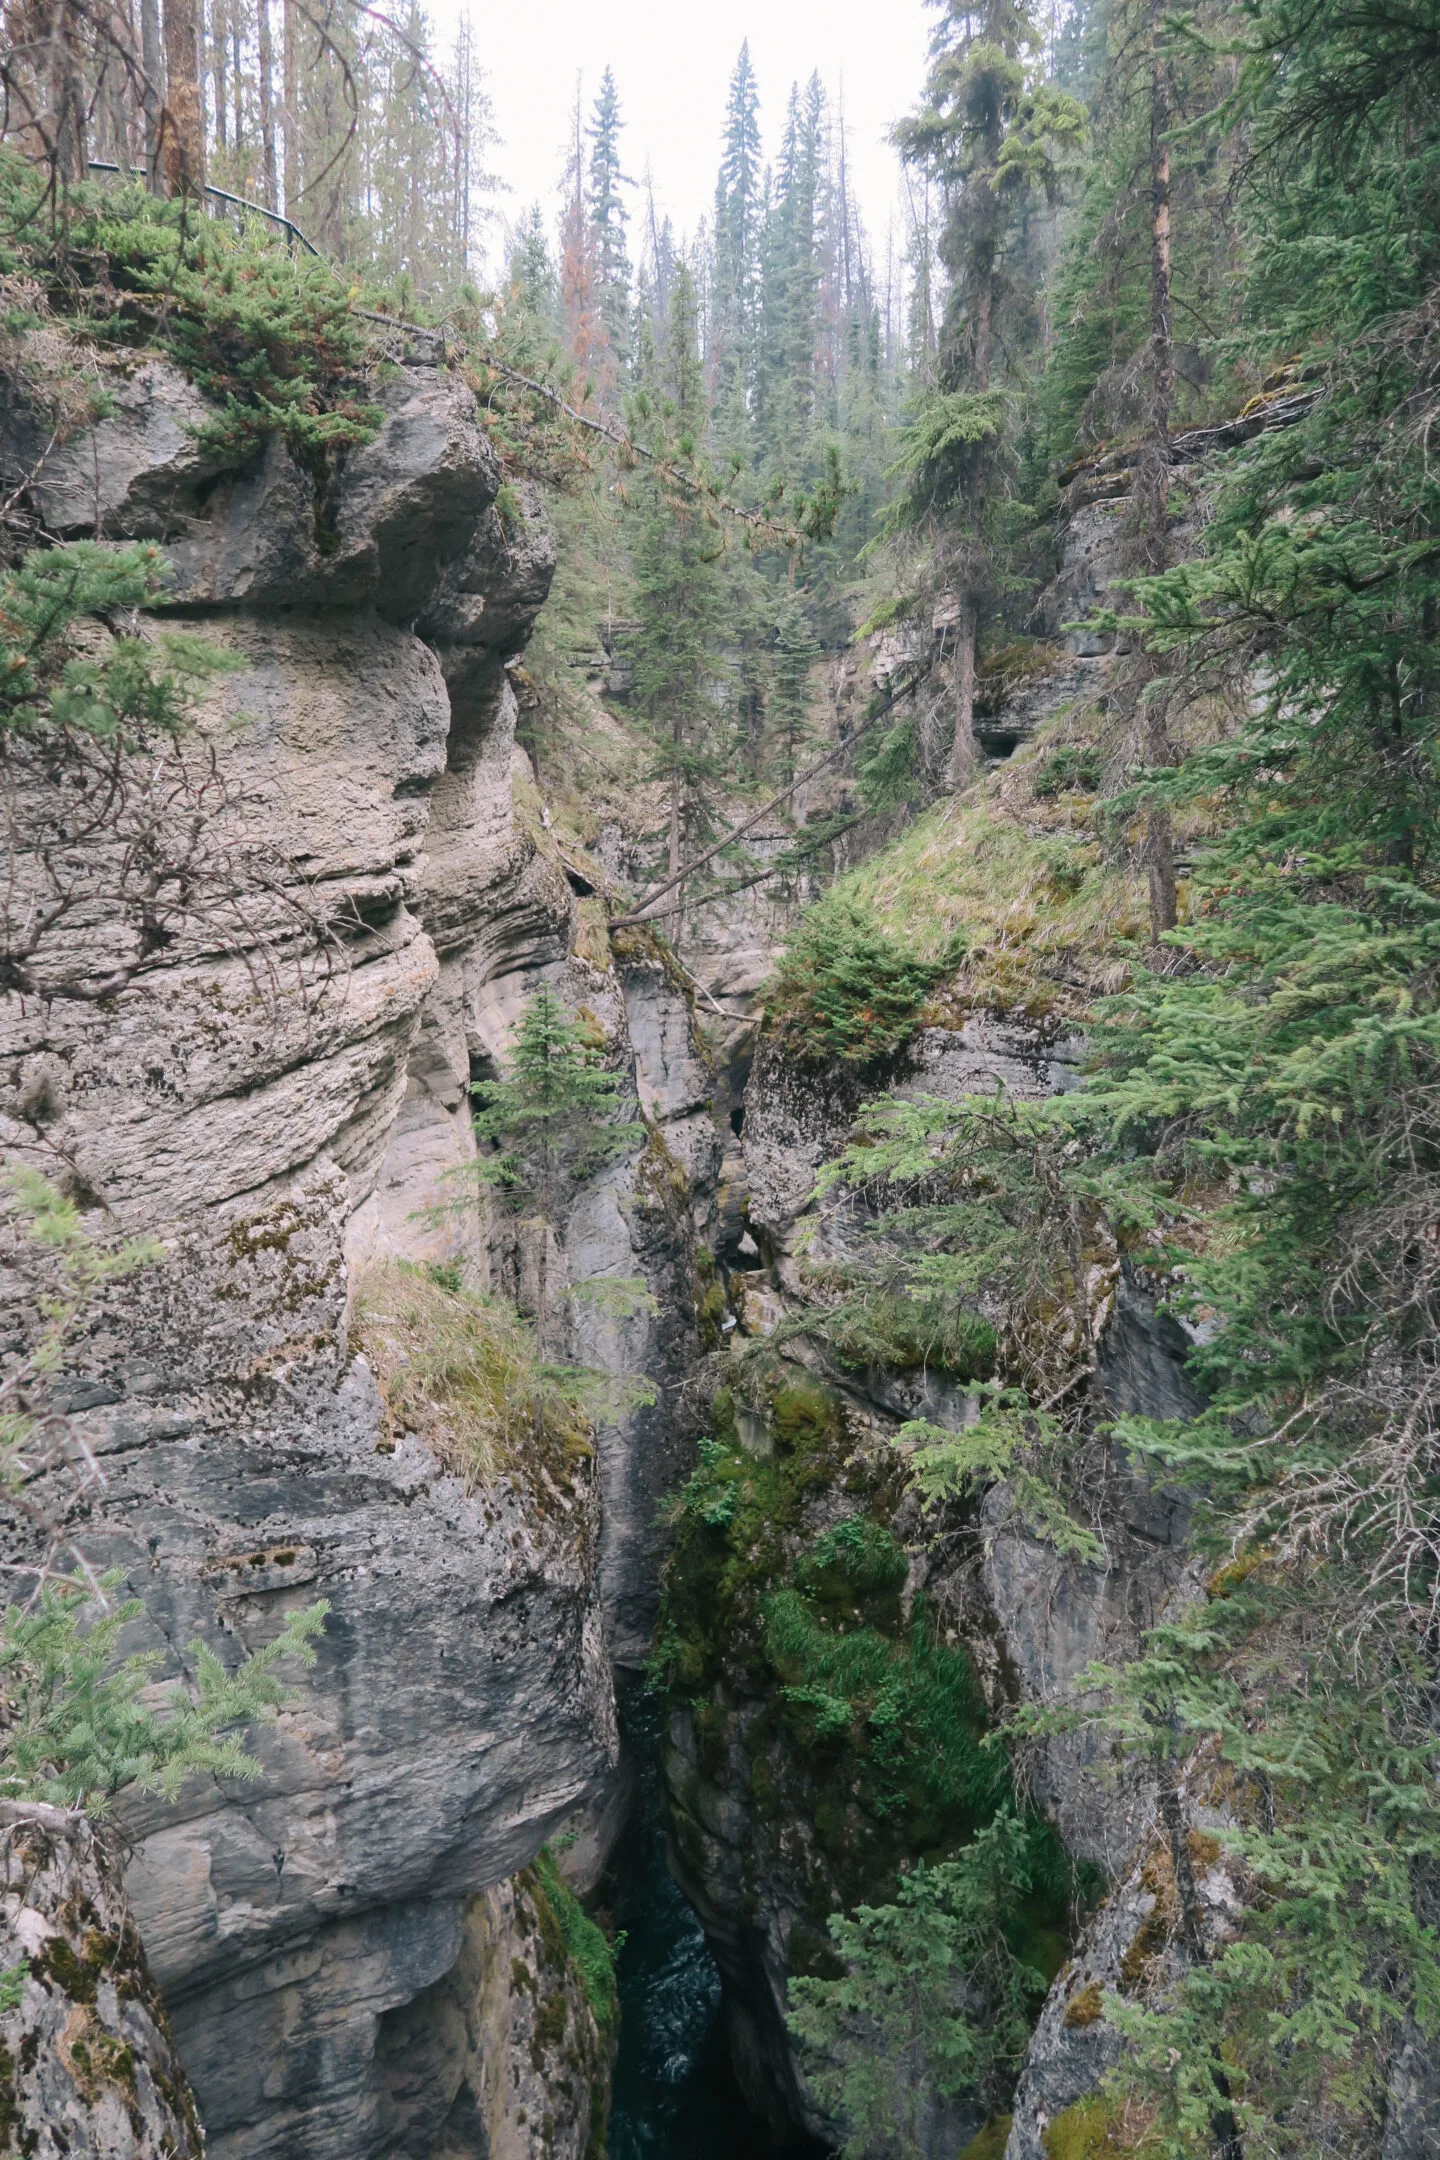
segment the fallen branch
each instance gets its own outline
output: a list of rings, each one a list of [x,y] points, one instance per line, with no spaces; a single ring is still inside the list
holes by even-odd
[[[734,841],[744,837],[775,809],[850,750],[856,742],[917,688],[929,671],[928,666],[889,696],[859,726],[821,759],[798,776],[783,790],[760,807],[750,818],[687,864],[640,902],[635,912],[611,920],[611,929],[635,926],[647,920],[655,903],[695,873]]]

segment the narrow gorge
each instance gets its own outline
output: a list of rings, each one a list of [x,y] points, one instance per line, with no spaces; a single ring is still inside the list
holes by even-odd
[[[334,0],[319,20],[288,0],[27,0],[0,15],[0,2160],[1423,2160],[1440,2154],[1440,1231],[1440,497],[1440,123],[1426,11],[1136,0],[940,2],[914,104],[865,133],[817,75],[792,87],[767,160],[749,39],[728,82],[716,192],[674,225],[627,150],[615,72],[567,109],[561,219],[492,202],[491,33]],[[835,5],[835,53],[879,67],[876,24]],[[856,200],[882,156],[896,208],[883,251]],[[557,71],[527,58],[537,128]]]
[[[1009,1519],[998,1487],[975,1535],[907,1500],[889,1436],[915,1415],[962,1429],[977,1407],[962,1358],[831,1356],[796,1335],[743,1406],[724,1385],[725,1346],[759,1347],[805,1307],[814,1265],[852,1250],[858,1226],[811,1194],[868,1088],[955,1101],[1002,1083],[1021,1099],[1073,1086],[1080,1039],[1062,1015],[994,1014],[939,985],[933,1025],[857,1074],[815,1071],[733,1018],[706,1041],[706,1008],[756,1000],[785,927],[768,902],[669,953],[646,931],[605,933],[596,861],[566,859],[516,739],[515,671],[552,579],[555,543],[533,487],[496,508],[501,476],[467,390],[433,349],[399,337],[379,376],[379,433],[341,461],[323,499],[280,442],[237,471],[196,449],[194,390],[161,360],[107,371],[108,414],[51,453],[29,491],[50,532],[160,542],[172,571],[163,611],[240,662],[212,688],[196,742],[173,754],[151,844],[195,850],[229,935],[198,914],[158,965],[126,966],[139,906],[103,847],[73,857],[78,900],[33,951],[34,979],[114,980],[105,996],[10,997],[5,1146],[165,1254],[98,1296],[65,1379],[64,1413],[95,1471],[77,1478],[72,1450],[40,1481],[39,1508],[145,1606],[128,1639],[185,1673],[198,1641],[233,1662],[320,1596],[329,1603],[317,1667],[259,1742],[262,1778],[123,1806],[124,1889],[214,2156],[311,2160],[600,2152],[616,2032],[587,1989],[556,1905],[605,1881],[620,1839],[625,1928],[670,1930],[651,1980],[681,1992],[658,2120],[707,2074],[731,2124],[697,2151],[831,2143],[837,2125],[810,2093],[785,2018],[787,1980],[822,1963],[828,1914],[886,1894],[903,1859],[964,1834],[971,1813],[937,1762],[878,1800],[870,1766],[785,1715],[782,1678],[736,1633],[694,1528],[671,1565],[666,1620],[682,1675],[651,1708],[644,1681],[673,1531],[667,1511],[707,1430],[754,1470],[781,1541],[755,1562],[779,1584],[824,1549],[828,1597],[902,1641],[923,1607],[935,1639],[924,1684],[957,1701],[976,1732],[1006,1699],[1052,1700],[1093,1657],[1136,1644],[1184,1577],[1183,1506],[1119,1464],[1107,1494],[1107,1563],[1077,1567]],[[543,980],[588,1019],[637,1116],[635,1147],[572,1194],[554,1262],[579,1289],[640,1278],[644,1309],[576,1306],[574,1352],[590,1367],[649,1382],[654,1400],[599,1418],[595,1449],[531,1439],[476,1481],[441,1404],[421,1430],[386,1408],[389,1306],[413,1294],[512,1286],[536,1258],[458,1172],[471,1160],[470,1083],[500,1070],[522,1001]],[[1183,1340],[1112,1248],[1096,1255],[1085,1291],[1108,1405],[1154,1417],[1184,1406]],[[1011,2149],[1039,2156],[1038,2125],[1093,2089],[1102,2052],[1064,2004],[1125,1957],[1126,1927],[1112,1908],[1069,1966],[1063,1898],[1045,1918],[1060,2029],[1042,2022]],[[1035,1790],[1075,1858],[1122,1876],[1137,1815],[1072,1747],[1051,1743]],[[1056,591],[1050,680],[1026,682],[1017,735],[1076,698],[1076,677],[1106,664],[1060,628],[1068,610],[1103,592],[1110,505],[1075,518]],[[940,2160],[983,2130],[984,2107],[920,2093],[919,2148]],[[19,399],[6,419],[7,469],[23,476],[43,423]],[[673,1870],[692,1912],[651,1913],[666,1832]],[[658,2151],[645,2097],[631,2093],[633,2153]],[[616,1729],[616,1680],[631,1711],[628,1754]],[[1129,1896],[1130,1937],[1155,1900]]]

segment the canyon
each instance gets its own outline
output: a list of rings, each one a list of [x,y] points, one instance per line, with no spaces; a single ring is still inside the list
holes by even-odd
[[[98,1291],[64,1378],[63,1410],[93,1472],[56,1460],[28,1498],[144,1605],[126,1646],[158,1652],[160,1677],[193,1676],[196,1642],[232,1666],[319,1598],[329,1606],[316,1665],[254,1742],[262,1776],[121,1803],[115,1856],[55,1857],[7,1906],[12,1937],[36,1897],[63,1908],[77,1868],[94,1870],[112,1934],[136,1929],[155,1997],[130,2042],[152,2066],[117,2110],[114,2077],[72,2078],[71,2127],[114,2158],[200,2147],[172,2066],[182,2064],[214,2160],[586,2160],[601,2152],[614,2039],[576,1975],[542,1853],[585,1895],[599,1882],[634,1791],[620,1748],[614,1683],[645,1668],[660,1607],[670,1498],[692,1472],[725,1335],[760,1343],[806,1309],[802,1257],[848,1250],[843,1207],[811,1194],[860,1107],[854,1076],[805,1074],[756,1033],[752,1017],[785,917],[761,898],[691,930],[677,960],[647,929],[606,934],[602,868],[560,845],[516,732],[516,669],[553,577],[555,548],[538,488],[505,483],[473,397],[437,338],[395,331],[375,376],[379,432],[317,476],[279,440],[232,461],[197,440],[198,393],[165,359],[106,361],[106,414],[47,451],[40,402],[18,393],[2,418],[0,472],[52,538],[156,542],[171,582],[145,633],[180,624],[231,657],[148,813],[156,845],[199,850],[199,904],[157,951],[134,956],[134,898],[103,844],[67,858],[72,903],[31,963],[37,987],[6,994],[0,1043],[0,1144],[118,1232],[159,1240],[161,1257]],[[502,1070],[517,1013],[541,981],[586,1019],[637,1125],[637,1144],[573,1194],[554,1257],[572,1291],[569,1354],[648,1393],[598,1417],[593,1453],[508,1461],[493,1478],[449,1474],[417,1433],[391,1427],[362,1315],[403,1266],[523,1294],[535,1257],[475,1183],[469,1088]],[[767,1717],[770,1703],[722,1659],[707,1699],[670,1703],[662,1750],[673,1869],[719,1965],[734,2074],[775,2138],[837,2139],[785,2023],[786,1985],[838,1904],[887,1893],[894,1870],[816,1838],[814,1776]],[[993,1494],[963,1547],[902,1498],[886,1516],[921,1593],[969,1659],[988,1710],[1058,1700],[1092,1658],[1132,1654],[1146,1626],[1198,1590],[1182,1502],[1113,1458],[1106,1473],[1104,1564],[1060,1558]],[[1148,1845],[1155,1791],[1064,1738],[1041,1752],[1034,1796],[1070,1851],[1116,1885],[1077,1941],[1062,1944],[1008,2128],[1008,2160],[1045,2160],[1047,2127],[1093,2094],[1116,2042],[1089,2012],[1164,1902]],[[1075,1023],[975,1008],[924,1026],[868,1088],[949,1100],[1003,1083],[1020,1100],[1073,1087],[1083,1044]],[[964,1427],[967,1387],[931,1371],[843,1371],[797,1338],[784,1355],[836,1397],[846,1478],[804,1506],[808,1540],[862,1515],[893,1472],[892,1432],[909,1416]],[[1109,1408],[1152,1417],[1185,1412],[1187,1339],[1114,1246],[1096,1252],[1086,1293]],[[1077,506],[1047,605],[1054,665],[1020,683],[995,725],[1004,751],[1104,679],[1106,647],[1064,625],[1107,590],[1122,505]],[[920,2150],[945,2160],[986,2129],[983,2107],[935,2094],[921,2111]],[[1198,1889],[1220,1941],[1237,1894],[1213,1838]],[[763,1407],[738,1428],[758,1460],[778,1445]],[[582,1294],[607,1282],[644,1286],[627,1306]],[[1197,1838],[1219,1818],[1200,1793],[1184,1797]],[[0,2013],[13,2053],[35,2002]],[[23,1568],[34,1542],[21,1519],[5,1557]],[[1387,2160],[1425,2149],[1391,2126]]]

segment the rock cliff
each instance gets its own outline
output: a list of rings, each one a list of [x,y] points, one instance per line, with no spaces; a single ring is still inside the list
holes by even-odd
[[[974,996],[963,973],[935,1002],[936,1019],[882,1068],[803,1067],[766,1039],[753,1057],[735,1178],[753,1248],[748,1262],[731,1251],[728,1289],[741,1337],[777,1339],[781,1378],[734,1410],[735,1435],[776,1483],[779,1538],[741,1553],[749,1525],[716,1576],[699,1541],[681,1551],[698,1603],[743,1580],[737,1610],[773,1614],[792,1584],[818,1583],[817,1562],[846,1523],[877,1550],[893,1540],[904,1591],[893,1613],[856,1578],[843,1585],[842,1632],[871,1629],[898,1664],[917,1599],[932,1617],[939,1661],[954,1647],[953,1701],[976,1690],[962,1716],[982,1725],[1018,1702],[1055,1703],[1090,1661],[1124,1659],[1186,1584],[1185,1511],[1113,1454],[1096,1454],[1093,1503],[1104,1526],[1104,1563],[1084,1565],[1026,1532],[1001,1484],[972,1518],[952,1508],[926,1518],[905,1490],[890,1438],[907,1417],[960,1427],[976,1412],[965,1378],[919,1362],[848,1364],[793,1327],[815,1303],[816,1268],[863,1260],[864,1205],[812,1198],[819,1172],[847,1142],[859,1104],[879,1094],[950,1101],[1002,1087],[1017,1100],[1064,1092],[1078,1081],[1080,995]],[[671,1614],[682,1638],[666,1753],[677,1875],[703,1921],[726,1982],[725,2008],[736,2071],[754,2105],[777,2125],[837,2139],[844,2128],[818,2104],[784,2020],[789,1978],[834,1970],[824,1924],[831,1913],[891,1897],[899,1869],[970,1835],[957,1797],[877,1779],[869,1746],[808,1730],[793,1703],[821,1681],[800,1670],[795,1645],[777,1647],[773,1617],[711,1644],[695,1626],[685,1576],[672,1580]],[[1038,611],[1046,642],[1020,655],[1013,680],[993,688],[984,744],[1005,754],[1044,722],[1064,721],[1104,689],[1105,647],[1066,627],[1114,578],[1124,505],[1082,505],[1067,528],[1058,574]],[[1073,1859],[1102,1870],[1120,1885],[1090,1939],[1126,1950],[1155,1900],[1127,1880],[1154,1822],[1154,1795],[1140,1779],[1114,1780],[1084,1738],[1051,1739],[1028,1766],[1034,1794]],[[1095,1252],[1087,1294],[1098,1349],[1097,1400],[1111,1412],[1171,1416],[1194,1406],[1182,1368],[1187,1343],[1111,1246]],[[1032,2091],[1058,2099],[1061,2075],[1042,2076],[1052,2026],[1076,2063],[1063,2105],[1092,2093],[1110,2034],[1065,2022],[1070,1995],[1090,1981],[1083,1949],[1058,1977],[1017,2106],[1017,2122],[1036,2120]],[[936,2160],[949,2160],[984,2124],[985,2107],[931,2095],[906,2134]],[[1027,895],[998,926],[999,945],[1025,938],[1034,911]],[[907,1678],[918,1733],[931,1678]],[[796,1424],[799,1396],[817,1382],[810,1432]],[[873,666],[883,676],[907,656],[882,643]],[[1031,2128],[1014,2150],[1030,2159],[1041,2131]],[[828,1575],[811,1606],[837,1593]]]
[[[716,1652],[709,1686],[684,1692],[672,1711],[666,1755],[677,1876],[704,1923],[727,1986],[726,2011],[736,2069],[753,2104],[777,2125],[834,2137],[838,2128],[815,2103],[785,2024],[786,1986],[793,1973],[827,1970],[826,1916],[891,1894],[897,1868],[965,1827],[963,1807],[922,1790],[875,1790],[867,1761],[808,1744],[776,1714],[781,1680],[743,1634]],[[1059,1699],[1088,1661],[1127,1655],[1176,1589],[1184,1569],[1183,1522],[1170,1502],[1115,1466],[1107,1496],[1107,1563],[1092,1567],[1065,1560],[1017,1524],[1000,1487],[969,1529],[949,1512],[928,1521],[904,1491],[889,1437],[906,1416],[962,1425],[968,1416],[965,1386],[935,1369],[847,1368],[803,1338],[786,1347],[842,1405],[827,1439],[817,1396],[815,1435],[799,1436],[787,1386],[741,1416],[743,1445],[791,1464],[813,1446],[817,1462],[785,1543],[753,1569],[759,1583],[778,1582],[839,1523],[862,1522],[899,1542],[907,1612],[923,1596],[947,1643],[957,1645],[982,1694],[973,1715]],[[844,1140],[860,1098],[860,1080],[803,1071],[763,1046],[750,1083],[744,1132],[749,1218],[766,1264],[740,1276],[742,1327],[759,1336],[806,1309],[809,1266],[844,1255],[855,1235],[841,1204],[810,1199],[818,1170]],[[1076,1043],[1053,1029],[976,1013],[957,1028],[927,1028],[867,1091],[950,1099],[1003,1083],[1020,1098],[1073,1085]],[[1074,1856],[1123,1875],[1154,1806],[1144,1789],[1111,1786],[1079,1740],[1050,1741],[1034,1767],[1035,1791]],[[1113,1264],[1098,1271],[1094,1291],[1105,1381],[1117,1408],[1161,1416],[1183,1398],[1182,1339],[1172,1340],[1143,1294]],[[936,2100],[914,2130],[924,2151],[944,2160],[982,2127],[984,2108]],[[859,1597],[846,1626],[876,1618]],[[679,1584],[673,1609],[689,1613]]]
[[[555,556],[537,494],[521,483],[497,506],[501,474],[469,390],[433,354],[408,349],[377,372],[378,435],[316,476],[277,439],[243,462],[199,446],[197,394],[164,359],[106,363],[107,415],[46,453],[22,383],[3,416],[0,468],[51,535],[159,540],[172,566],[169,609],[237,662],[145,798],[153,846],[202,858],[193,900],[148,947],[134,929],[143,910],[104,844],[70,857],[71,909],[0,1012],[1,1145],[64,1183],[95,1221],[160,1237],[165,1257],[96,1303],[65,1405],[104,1476],[81,1492],[59,1467],[30,1496],[146,1602],[134,1639],[183,1673],[197,1639],[232,1663],[319,1595],[331,1604],[319,1665],[259,1744],[264,1778],[254,1787],[196,1783],[177,1805],[128,1804],[126,1887],[218,2160],[313,2160],[583,2149],[600,2054],[591,2033],[565,2136],[534,2110],[542,2051],[514,2003],[510,2069],[493,2060],[495,1972],[523,1959],[515,1878],[555,1827],[604,1793],[616,1758],[609,1637],[637,1656],[648,1634],[653,1500],[675,1477],[673,1395],[692,1322],[694,1206],[715,1158],[705,1077],[683,996],[647,959],[576,958],[576,901],[527,795],[508,671],[547,592]],[[513,1240],[452,1177],[473,1155],[466,1088],[494,1071],[523,996],[544,975],[594,1011],[615,1066],[649,1118],[643,1150],[579,1196],[567,1241],[573,1275],[645,1277],[656,1314],[581,1325],[592,1362],[659,1384],[656,1406],[621,1416],[565,1483],[523,1459],[472,1490],[386,1421],[372,1373],[348,1341],[350,1297],[366,1267],[397,1259],[459,1267],[481,1287],[514,1266]],[[72,922],[78,907],[100,949],[76,962]],[[41,773],[31,826],[53,815]]]

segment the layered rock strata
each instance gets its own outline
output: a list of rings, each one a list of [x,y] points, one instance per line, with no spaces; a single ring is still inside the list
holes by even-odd
[[[576,902],[527,797],[508,670],[546,594],[555,556],[537,494],[522,484],[497,509],[500,469],[464,383],[412,354],[376,381],[381,432],[316,478],[277,440],[241,463],[196,444],[197,396],[164,360],[113,364],[107,418],[38,459],[24,393],[6,409],[0,464],[50,533],[161,541],[185,626],[234,656],[191,739],[159,761],[174,783],[152,820],[162,851],[200,834],[200,903],[172,913],[157,950],[136,933],[138,903],[104,846],[74,857],[73,879],[98,947],[77,963],[67,917],[0,1014],[1,1144],[76,1196],[94,1227],[161,1238],[164,1259],[109,1289],[88,1318],[62,1406],[104,1475],[85,1490],[57,1463],[27,1497],[145,1601],[132,1645],[161,1651],[164,1675],[188,1673],[197,1639],[232,1664],[318,1597],[330,1606],[318,1666],[256,1743],[264,1774],[254,1786],[195,1783],[176,1806],[127,1802],[128,1891],[217,2160],[333,2160],[551,2150],[522,2078],[476,2067],[492,2018],[499,1939],[519,1924],[493,1902],[556,1826],[606,1793],[616,1754],[606,1609],[635,1646],[647,1631],[653,1499],[675,1471],[669,1410],[692,1308],[693,1179],[709,1174],[708,1100],[683,997],[645,967],[575,959]],[[641,1278],[654,1310],[592,1327],[583,1347],[621,1377],[652,1371],[665,1391],[650,1411],[622,1411],[567,1482],[521,1460],[473,1491],[389,1423],[346,1321],[357,1271],[394,1259],[459,1268],[478,1286],[504,1278],[514,1241],[473,1196],[467,1086],[495,1070],[523,996],[545,975],[594,1011],[631,1099],[649,1105],[635,1151],[575,1202],[573,1272]],[[426,2098],[419,2108],[401,2062],[425,2028]],[[13,1248],[5,1302],[26,1305],[24,1253]],[[567,2136],[589,2137],[578,2099]]]

